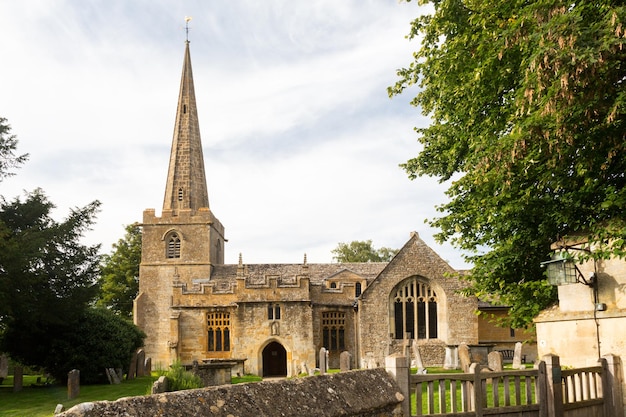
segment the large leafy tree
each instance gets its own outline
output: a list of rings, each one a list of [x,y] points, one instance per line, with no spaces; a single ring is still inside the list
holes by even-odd
[[[141,257],[142,229],[138,222],[125,227],[125,236],[113,245],[112,253],[103,256],[101,264],[100,293],[98,305],[105,307],[124,317],[131,317],[133,310],[133,300],[137,295],[139,286],[138,280]]]
[[[592,257],[625,256],[626,218],[626,119],[626,7],[622,1],[546,1],[424,0],[419,4],[431,4],[431,12],[413,21],[409,38],[420,40],[421,44],[409,67],[398,70],[399,80],[389,90],[390,95],[401,94],[408,86],[416,84],[421,88],[412,102],[433,121],[428,127],[417,129],[423,150],[403,165],[410,178],[428,174],[450,182],[448,202],[438,207],[442,215],[430,222],[441,230],[437,236],[440,241],[450,240],[458,247],[470,252],[469,259],[474,265],[469,277],[472,293],[484,297],[491,295],[512,306],[512,325],[516,328],[528,323],[544,307],[555,299],[555,290],[546,285],[540,263],[548,259],[551,243],[561,237],[583,235],[598,245]]]
[[[366,262],[389,262],[399,250],[382,247],[376,250],[372,245],[372,240],[367,240],[365,241],[353,241],[349,243],[340,242],[335,249],[332,250],[334,260],[341,263]]]
[[[0,203],[0,349],[9,353],[12,358],[28,365],[44,365],[46,356],[54,339],[67,328],[73,326],[97,294],[97,281],[99,257],[98,253],[99,245],[90,246],[80,243],[84,233],[92,225],[100,204],[96,201],[83,208],[74,208],[63,222],[57,222],[50,215],[54,206],[40,190],[35,190],[23,199],[19,198],[7,202],[3,199]]]

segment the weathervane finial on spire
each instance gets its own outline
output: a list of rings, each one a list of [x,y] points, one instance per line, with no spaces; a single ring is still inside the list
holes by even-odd
[[[189,33],[189,23],[192,19],[192,17],[188,16],[186,16],[185,19],[186,25],[185,23],[186,39],[187,44],[189,41],[188,35]]]

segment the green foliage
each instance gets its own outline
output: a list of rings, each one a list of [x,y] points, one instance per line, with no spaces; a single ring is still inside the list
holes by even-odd
[[[399,80],[388,92],[395,96],[414,83],[422,88],[412,102],[433,120],[431,125],[417,130],[423,149],[419,154],[402,165],[411,179],[424,174],[452,182],[447,192],[449,202],[438,207],[443,216],[431,220],[431,225],[439,228],[438,241],[450,240],[454,245],[471,253],[468,260],[475,265],[469,276],[472,294],[483,297],[491,295],[512,306],[512,327],[523,327],[544,307],[555,300],[555,291],[545,284],[540,262],[548,260],[551,242],[566,236],[583,235],[598,246],[593,257],[626,256],[626,165],[625,108],[626,50],[625,46],[626,8],[623,3],[608,0],[573,2],[550,0],[541,2],[468,0],[422,0],[419,4],[432,4],[434,12],[414,19],[409,37],[422,42],[410,65],[398,71]]]
[[[202,388],[203,384],[199,376],[196,375],[189,371],[185,370],[185,367],[178,360],[175,363],[171,365],[169,369],[165,370],[160,369],[156,371],[159,376],[165,375],[168,380],[168,391],[176,391],[189,389]]]
[[[103,256],[101,264],[100,293],[97,305],[108,308],[124,317],[131,317],[133,310],[133,300],[137,296],[139,287],[138,279],[141,256],[142,230],[138,222],[125,227],[125,236],[114,245],[111,254]]]
[[[28,154],[16,156],[15,151],[17,147],[17,140],[15,135],[11,135],[11,128],[8,124],[6,118],[0,117],[0,181],[9,176],[15,175],[11,172],[11,168],[15,168],[24,163],[28,159]]]
[[[366,241],[353,241],[347,244],[342,242],[340,242],[336,248],[332,250],[334,260],[341,263],[372,262],[388,262],[397,254],[398,250],[385,247],[378,249],[373,248],[371,239]]]
[[[106,309],[99,308],[85,310],[81,317],[72,325],[59,330],[62,331],[54,337],[49,345],[49,350],[45,357],[44,368],[57,379],[62,381],[66,381],[68,371],[75,369],[80,370],[81,383],[87,384],[102,383],[108,381],[103,369],[110,368],[128,370],[133,352],[143,345],[145,334],[131,322]]]
[[[9,202],[2,199],[0,203],[0,350],[9,353],[12,358],[26,365],[42,366],[50,348],[50,343],[62,329],[73,324],[97,294],[96,282],[99,262],[98,246],[87,246],[80,243],[83,234],[92,224],[100,202],[94,202],[83,208],[74,208],[63,222],[57,222],[50,216],[54,205],[46,198],[40,189],[26,195],[25,200],[17,198]]]

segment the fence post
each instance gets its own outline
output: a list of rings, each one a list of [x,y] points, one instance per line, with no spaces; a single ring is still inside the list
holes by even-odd
[[[410,390],[410,372],[408,358],[403,356],[392,355],[385,358],[385,368],[395,379],[399,386],[404,397],[402,404],[403,415],[407,417],[411,416],[410,412],[411,408],[410,399],[411,399]]]
[[[603,390],[603,395],[605,403],[605,415],[619,417],[624,417],[623,399],[622,395],[623,373],[622,363],[620,357],[612,354],[605,355],[599,360],[603,367],[603,374],[602,378]],[[607,409],[607,404],[612,408]]]
[[[548,417],[547,406],[547,391],[548,377],[546,369],[546,364],[544,361],[540,361],[537,365],[537,378],[535,382],[535,392],[537,404],[539,405],[539,417]]]
[[[476,417],[483,417],[483,411],[486,405],[486,395],[483,384],[483,380],[481,377],[481,365],[477,363],[472,363],[469,368],[469,372],[473,374],[473,395],[474,409]]]
[[[554,354],[543,355],[542,360],[546,363],[547,389],[547,417],[563,417],[564,414],[563,403],[562,380],[561,375],[560,358]]]

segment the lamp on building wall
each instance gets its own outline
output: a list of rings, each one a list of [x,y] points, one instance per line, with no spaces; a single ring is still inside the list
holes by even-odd
[[[594,286],[595,276],[593,272],[587,281],[584,276],[578,268],[572,256],[567,252],[559,252],[554,255],[552,260],[540,263],[542,266],[547,268],[548,282],[552,285],[558,286],[579,283],[592,287]]]

